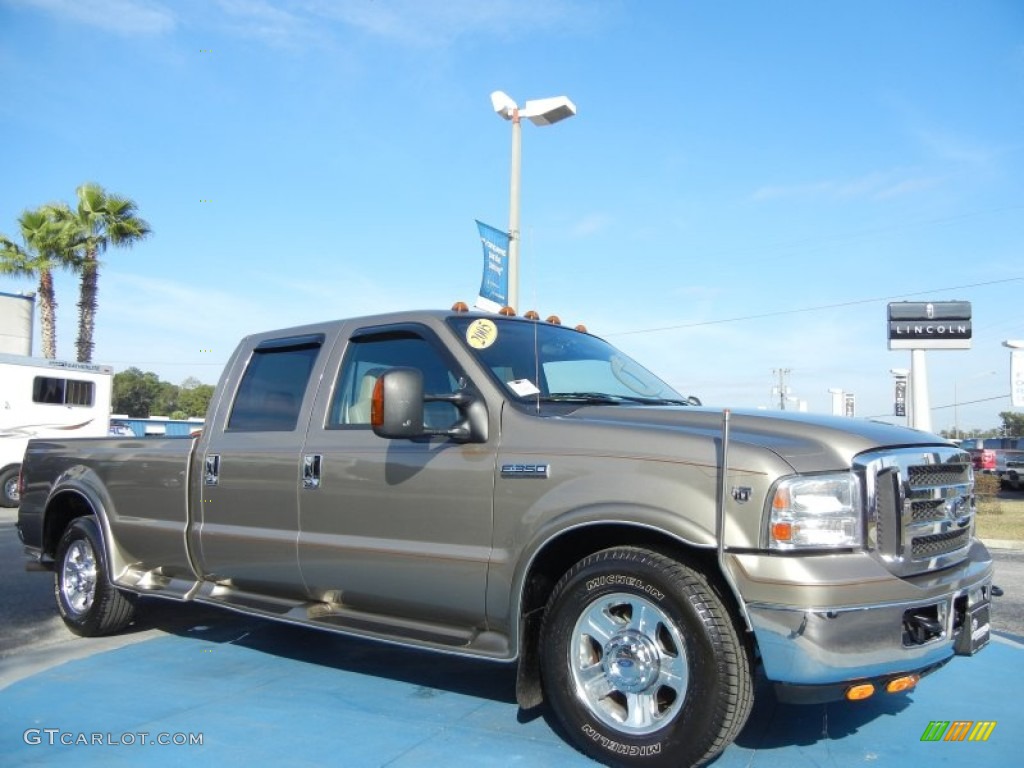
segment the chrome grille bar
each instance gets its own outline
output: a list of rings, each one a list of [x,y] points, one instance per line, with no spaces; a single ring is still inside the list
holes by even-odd
[[[975,512],[972,469],[969,454],[953,446],[895,449],[864,454],[857,458],[855,466],[863,481],[869,547],[885,564],[890,571],[899,576],[908,576],[953,565],[966,558],[974,532]]]

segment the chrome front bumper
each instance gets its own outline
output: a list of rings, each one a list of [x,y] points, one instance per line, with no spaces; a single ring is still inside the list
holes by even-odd
[[[950,593],[921,600],[852,607],[806,608],[759,603],[748,604],[747,609],[758,644],[766,676],[770,681],[795,685],[825,685],[916,672],[940,665],[957,653],[968,655],[981,649],[988,641],[989,632],[986,608],[991,596],[991,573],[977,581]]]

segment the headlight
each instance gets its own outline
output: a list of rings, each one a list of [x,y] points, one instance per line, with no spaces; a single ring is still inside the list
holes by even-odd
[[[772,497],[768,530],[769,548],[781,550],[861,547],[863,539],[862,513],[857,479],[851,472],[787,478],[779,482]]]

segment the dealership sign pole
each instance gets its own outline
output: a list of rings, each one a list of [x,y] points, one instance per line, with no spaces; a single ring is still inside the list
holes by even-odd
[[[888,339],[889,349],[911,349],[910,390],[910,426],[925,431],[932,431],[929,400],[925,351],[931,349],[970,349],[972,333],[970,301],[947,301],[943,302],[897,302],[888,304]]]

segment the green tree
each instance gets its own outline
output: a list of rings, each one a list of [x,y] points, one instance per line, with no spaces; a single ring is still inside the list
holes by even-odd
[[[206,413],[215,389],[212,385],[198,384],[186,389],[183,383],[178,402],[180,408],[190,417],[204,417]]]
[[[172,383],[160,380],[157,397],[153,405],[151,415],[169,416],[180,409],[179,401],[180,397],[180,391],[178,387]]]
[[[53,283],[53,270],[73,266],[68,251],[68,231],[60,226],[53,217],[49,205],[38,209],[24,211],[18,220],[24,247],[20,246],[5,235],[0,234],[0,272],[23,277],[39,278],[37,294],[39,303],[42,350],[45,358],[56,358],[56,301]]]
[[[73,240],[70,246],[76,268],[80,275],[79,326],[76,348],[77,362],[91,362],[94,345],[93,341],[98,290],[99,256],[110,247],[129,247],[148,236],[151,231],[149,224],[137,216],[137,204],[129,198],[110,193],[98,184],[86,183],[76,189],[77,207],[72,209],[65,205],[52,206],[50,210],[55,219],[68,227],[73,234]]]
[[[1003,433],[1008,436],[1024,436],[1024,413],[1016,413],[1008,411],[998,413],[1003,423]]]
[[[114,413],[125,414],[134,418],[146,418],[150,416],[156,404],[161,392],[161,382],[154,372],[142,372],[139,368],[131,367],[114,375],[112,405]]]

